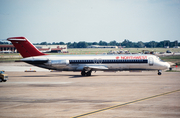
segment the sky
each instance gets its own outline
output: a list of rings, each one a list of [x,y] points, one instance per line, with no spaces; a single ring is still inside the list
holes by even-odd
[[[56,42],[77,42],[81,41],[92,42],[99,42],[100,40],[108,42],[113,41],[121,42],[127,39],[133,42],[143,41],[143,42],[168,40],[173,41],[178,40],[180,43],[180,0],[0,0],[0,39],[7,39],[8,37],[23,36],[25,37],[33,43],[39,43],[45,41],[49,43]]]

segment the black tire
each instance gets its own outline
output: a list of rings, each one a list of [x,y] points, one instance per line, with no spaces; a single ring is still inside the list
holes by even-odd
[[[161,75],[161,72],[158,72],[158,75]]]
[[[87,71],[87,76],[91,76],[91,71],[89,71],[88,73]]]
[[[0,82],[4,81],[2,80],[4,79],[0,78]]]
[[[81,73],[82,76],[85,76],[86,74],[85,70],[84,72],[83,70]]]

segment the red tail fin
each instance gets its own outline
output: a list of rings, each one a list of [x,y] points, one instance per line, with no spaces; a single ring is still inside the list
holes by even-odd
[[[43,53],[38,50],[32,43],[28,41],[29,40],[24,37],[11,37],[6,40],[13,42],[12,43],[20,54],[21,54],[23,58],[35,56],[47,55]]]

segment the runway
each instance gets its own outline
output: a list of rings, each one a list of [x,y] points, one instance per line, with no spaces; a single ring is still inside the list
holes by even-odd
[[[70,118],[70,117],[97,118],[103,117],[104,118],[118,118],[122,117],[127,118],[139,117],[143,117],[175,118],[180,118],[180,73],[176,72],[163,72],[161,76],[158,76],[156,71],[142,72],[143,73],[133,72],[122,72],[114,73],[100,72],[92,73],[92,76],[88,77],[84,77],[80,76],[80,72],[49,72],[47,71],[30,73],[26,72],[12,72],[8,71],[9,79],[6,83],[0,83],[0,117],[3,118],[14,117],[23,118],[25,117],[30,118],[34,117],[47,118],[51,117]]]

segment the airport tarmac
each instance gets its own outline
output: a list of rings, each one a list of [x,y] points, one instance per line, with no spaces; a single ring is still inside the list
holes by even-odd
[[[152,117],[161,118],[180,118],[180,72],[163,72],[161,76],[158,76],[156,71],[140,72],[100,72],[92,73],[92,76],[82,77],[79,72],[54,72],[44,71],[32,72],[8,71],[6,72],[9,76],[9,80],[4,83],[0,83],[0,118],[10,118],[14,117],[19,118],[36,118],[34,117],[43,118],[55,117],[62,118],[79,117],[88,118],[143,118],[148,118]]]
[[[14,71],[18,72],[16,71],[20,72],[24,72],[26,70],[32,70],[41,71],[45,71],[49,72],[49,70],[47,69],[40,68],[26,63],[24,62],[3,62],[5,63],[0,63],[0,70],[3,70],[7,72],[14,72]]]

